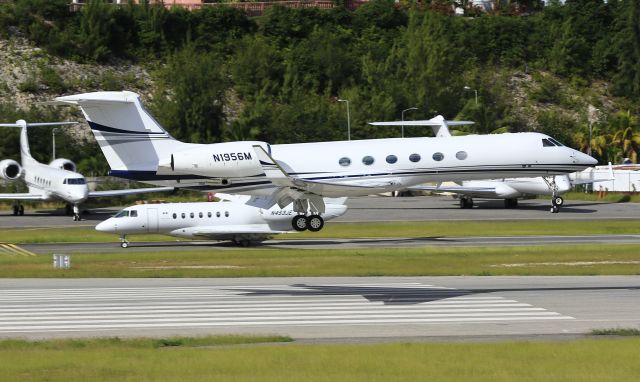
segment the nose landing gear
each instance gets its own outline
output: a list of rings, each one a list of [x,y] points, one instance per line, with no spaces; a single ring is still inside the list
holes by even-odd
[[[127,248],[129,246],[129,242],[126,240],[126,236],[125,235],[121,235],[123,236],[120,236],[121,243],[121,247],[123,248]]]
[[[555,177],[550,177],[550,179],[543,177],[549,188],[552,192],[551,204],[550,213],[558,213],[560,209],[564,202],[563,198],[557,194],[558,187],[555,181]]]

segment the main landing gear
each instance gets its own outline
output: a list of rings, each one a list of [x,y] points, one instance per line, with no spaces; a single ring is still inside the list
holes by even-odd
[[[24,206],[22,205],[18,202],[15,202],[13,206],[13,215],[16,216],[23,216],[24,214]]]
[[[550,177],[550,179],[543,177],[544,180],[547,184],[549,188],[552,192],[551,204],[550,213],[558,213],[560,209],[564,202],[564,200],[561,196],[557,195],[558,187],[555,181],[555,177]]]
[[[310,215],[296,215],[292,220],[292,227],[297,231],[304,231],[308,229],[309,231],[314,232],[320,231],[324,225],[324,220],[321,216],[316,214]]]
[[[468,196],[461,196],[460,199],[460,208],[465,209],[469,209],[473,208],[474,203],[472,198]]]

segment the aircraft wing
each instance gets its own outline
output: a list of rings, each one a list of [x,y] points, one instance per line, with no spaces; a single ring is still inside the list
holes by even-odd
[[[390,181],[367,180],[363,181],[361,180],[348,184],[344,183],[338,184],[331,182],[303,179],[291,176],[266,152],[262,146],[254,144],[253,148],[257,155],[266,177],[276,186],[283,188],[289,188],[322,196],[325,195],[345,195],[354,190],[370,189],[375,194],[377,188],[385,192],[387,188],[396,184]]]
[[[263,223],[258,225],[236,225],[214,226],[193,227],[193,235],[200,236],[213,236],[217,235],[240,234],[271,234],[288,233],[289,231],[267,229]]]
[[[415,186],[407,188],[408,190],[421,191],[440,192],[444,192],[467,195],[471,195],[479,197],[494,197],[497,195],[497,191],[495,187],[477,187],[455,186]]]
[[[88,196],[93,198],[96,197],[102,197],[119,196],[137,194],[145,193],[162,192],[169,192],[174,191],[174,187],[155,187],[151,188],[141,188],[133,189],[113,190],[97,191],[93,191],[89,192]]]
[[[23,193],[2,193],[4,194],[0,194],[0,200],[42,200],[46,199],[45,195],[41,194]]]

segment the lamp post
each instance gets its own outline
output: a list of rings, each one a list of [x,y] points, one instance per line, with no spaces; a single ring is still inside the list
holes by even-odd
[[[407,109],[402,110],[401,115],[401,121],[404,122],[404,113],[407,111],[414,110],[418,110],[418,108],[416,107],[412,107]],[[401,137],[404,138],[404,123],[402,123],[401,130]]]
[[[589,138],[587,150],[587,154],[591,156],[591,149],[592,131],[592,127],[595,122],[597,122],[599,109],[598,109],[591,105],[588,105],[588,120],[589,134]]]
[[[53,128],[52,131],[52,160],[54,160],[56,159],[55,146],[56,148],[55,141],[55,133],[56,133],[58,129],[57,128]]]
[[[477,89],[473,89],[468,86],[464,86],[464,90],[469,90],[469,91],[473,90],[475,94],[475,104],[477,107],[478,103],[478,93]]]
[[[350,140],[350,118],[349,105],[349,101],[345,99],[337,99],[338,102],[344,102],[346,103],[347,111],[347,122],[348,132],[347,130],[348,136],[348,140]]]

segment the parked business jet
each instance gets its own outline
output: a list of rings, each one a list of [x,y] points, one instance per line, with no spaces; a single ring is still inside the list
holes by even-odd
[[[305,216],[293,211],[292,204],[281,209],[277,206],[266,209],[247,204],[250,198],[246,196],[237,197],[229,195],[223,197],[227,201],[215,202],[148,204],[130,206],[120,211],[116,215],[97,225],[95,229],[102,232],[116,233],[120,235],[122,248],[130,246],[125,235],[134,234],[147,234],[158,233],[166,235],[195,239],[230,240],[236,244],[246,246],[253,242],[263,241],[275,234],[289,232],[292,228],[291,223],[292,219],[304,220]],[[343,215],[346,211],[345,198],[325,200],[326,211],[322,215],[323,219],[315,219],[309,224],[294,226],[297,231],[309,230],[315,233],[323,228],[323,222]]]
[[[8,159],[0,161],[0,175],[4,180],[15,181],[23,178],[29,189],[29,193],[6,193],[0,194],[0,199],[14,201],[13,210],[13,215],[24,215],[24,207],[20,202],[25,200],[44,201],[60,200],[67,203],[68,211],[73,210],[74,221],[80,221],[80,214],[79,205],[89,197],[102,197],[173,190],[172,187],[149,188],[122,190],[98,191],[89,191],[84,175],[75,172],[76,166],[72,161],[62,158],[55,159],[50,164],[44,164],[37,161],[32,157],[29,149],[27,129],[31,126],[49,126],[75,124],[76,122],[28,123],[22,119],[13,124],[0,124],[0,127],[21,127],[20,139],[21,157],[21,164],[14,160]]]
[[[264,142],[252,141],[205,144],[192,144],[180,142],[169,135],[143,108],[137,94],[125,91],[88,93],[55,98],[60,103],[79,105],[111,167],[111,175],[162,185],[194,189],[269,196],[272,202],[282,207],[294,202],[293,210],[316,218],[325,208],[321,197],[360,196],[400,190],[423,183],[431,182],[527,176],[553,176],[578,171],[598,162],[592,157],[561,145],[546,145],[551,137],[537,133],[500,134],[429,138],[398,138],[273,145]],[[431,121],[445,121],[439,115]]]

